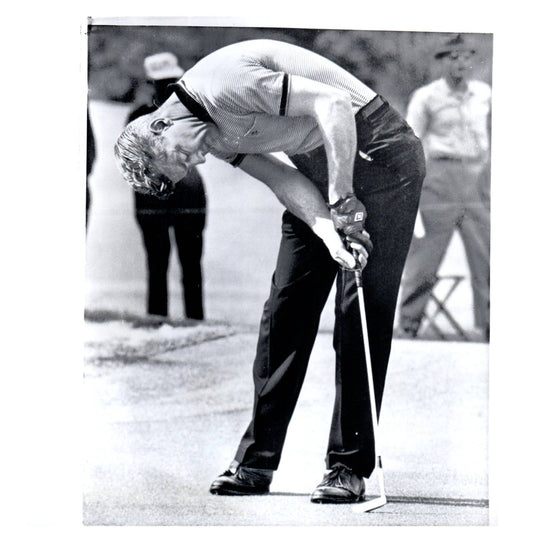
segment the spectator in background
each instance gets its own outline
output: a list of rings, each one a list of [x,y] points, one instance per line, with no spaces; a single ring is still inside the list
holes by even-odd
[[[159,199],[152,196],[135,192],[135,216],[142,233],[146,252],[148,273],[148,285],[147,312],[153,315],[168,316],[168,284],[167,275],[171,248],[170,231],[173,230],[182,276],[183,295],[185,316],[191,319],[202,320],[204,316],[203,301],[203,285],[201,261],[203,248],[203,233],[206,217],[206,197],[202,179],[197,170],[193,168],[187,178],[180,182],[168,199]],[[144,104],[132,111],[128,118],[128,123],[141,116],[152,112],[166,100],[172,91],[167,88],[169,84],[176,82],[184,72],[181,68],[175,55],[167,51],[144,58],[144,67],[146,78],[153,87],[153,102],[148,105]]]
[[[437,280],[437,273],[454,231],[458,230],[463,241],[470,270],[473,293],[475,326],[483,332],[487,340],[489,336],[489,258],[490,222],[489,201],[490,179],[490,133],[491,87],[483,81],[469,80],[475,51],[460,34],[446,41],[434,57],[442,63],[443,74],[441,78],[415,91],[408,106],[407,120],[423,143],[427,162],[427,173],[422,192],[419,212],[424,233],[413,238],[405,270],[399,318],[400,336],[416,338],[428,299]]]

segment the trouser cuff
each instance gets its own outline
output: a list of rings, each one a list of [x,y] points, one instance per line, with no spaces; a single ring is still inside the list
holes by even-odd
[[[229,470],[234,473],[240,467],[242,470],[266,476],[272,478],[274,470],[272,469],[256,468],[254,467],[242,466],[238,461],[234,460],[230,463]]]

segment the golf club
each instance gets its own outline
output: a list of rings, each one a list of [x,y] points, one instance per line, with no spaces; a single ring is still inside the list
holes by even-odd
[[[368,382],[372,422],[374,438],[375,456],[375,465],[378,479],[380,495],[374,499],[354,504],[354,510],[359,513],[371,511],[385,505],[387,501],[385,493],[383,468],[382,466],[381,453],[379,445],[378,420],[375,395],[368,332],[363,291],[362,268],[356,258],[356,264],[354,272],[358,295],[359,306],[363,336],[364,348]]]

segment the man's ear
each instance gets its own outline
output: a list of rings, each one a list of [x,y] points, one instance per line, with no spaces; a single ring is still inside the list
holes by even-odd
[[[149,127],[152,132],[156,134],[159,134],[172,125],[172,120],[167,118],[156,118],[151,122]]]

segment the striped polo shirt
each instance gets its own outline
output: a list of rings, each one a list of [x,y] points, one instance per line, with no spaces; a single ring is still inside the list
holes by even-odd
[[[222,149],[212,154],[235,165],[242,161],[242,154],[284,152],[288,155],[309,152],[324,143],[317,123],[311,116],[288,116],[291,104],[291,76],[295,75],[317,81],[346,91],[351,97],[354,114],[377,94],[355,77],[331,61],[313,52],[291,44],[272,40],[261,39],[241,42],[224,47],[205,57],[184,74],[179,83],[192,98],[204,108],[219,130]]]

